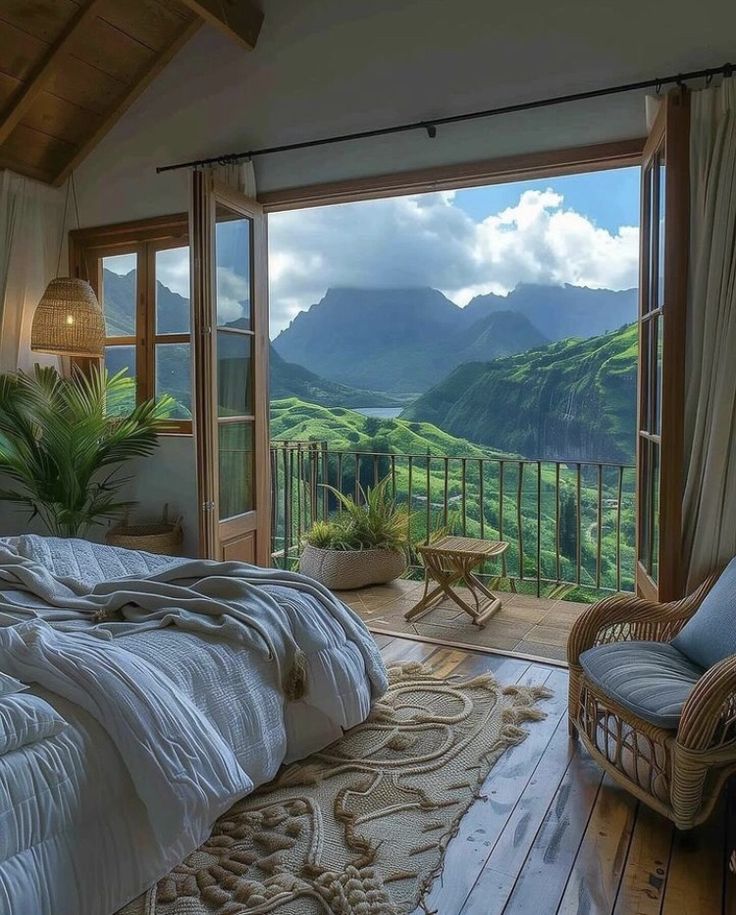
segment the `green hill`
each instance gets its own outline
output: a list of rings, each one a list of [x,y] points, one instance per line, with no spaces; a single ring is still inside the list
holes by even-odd
[[[496,453],[488,448],[481,448],[469,442],[449,434],[429,423],[408,421],[403,419],[380,419],[368,417],[345,408],[328,408],[312,403],[306,403],[295,397],[271,401],[271,441],[315,441],[326,442],[330,450],[369,451],[425,456],[429,453],[439,456],[493,457]]]
[[[464,364],[402,412],[402,418],[435,424],[454,435],[537,459],[585,460],[630,463],[634,460],[636,403],[637,325],[629,325],[611,333],[585,340],[569,339],[518,355],[489,362]]]

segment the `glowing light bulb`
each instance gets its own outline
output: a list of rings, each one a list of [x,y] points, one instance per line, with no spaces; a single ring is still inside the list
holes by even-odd
[[[65,321],[66,324],[70,326],[74,324],[75,322],[74,316],[71,314],[67,314]]]

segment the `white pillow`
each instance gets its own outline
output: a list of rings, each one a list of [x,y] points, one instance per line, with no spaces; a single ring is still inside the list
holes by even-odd
[[[0,698],[0,756],[22,747],[56,735],[67,726],[65,720],[43,699],[30,693],[15,692]]]
[[[5,696],[23,691],[28,689],[28,686],[20,681],[0,671],[0,698]]]

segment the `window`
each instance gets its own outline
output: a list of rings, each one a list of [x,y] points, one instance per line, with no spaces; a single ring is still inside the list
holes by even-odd
[[[176,406],[171,419],[176,423],[175,431],[191,432],[192,409],[191,328],[188,223],[186,215],[70,232],[70,259],[73,273],[87,278],[95,289],[103,310],[107,332],[104,361],[111,373],[125,369],[136,380],[136,402],[167,393],[175,399]]]

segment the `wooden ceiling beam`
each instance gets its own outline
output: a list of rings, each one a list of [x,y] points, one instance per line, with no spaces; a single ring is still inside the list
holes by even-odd
[[[27,82],[22,85],[9,101],[5,109],[0,116],[0,144],[4,143],[28,111],[35,100],[43,90],[81,30],[97,16],[102,0],[89,0],[71,18],[57,39],[50,46],[46,54],[32,72]]]
[[[249,0],[180,0],[203,19],[233,38],[247,50],[251,50],[255,48],[264,17],[263,12],[259,9]]]
[[[74,155],[54,177],[52,182],[56,187],[62,184],[134,102],[164,68],[180,49],[202,25],[202,19],[195,17],[190,22],[185,22],[179,33],[166,49],[158,55],[150,68],[130,89],[124,97],[107,116],[105,116],[94,131],[77,150]]]

